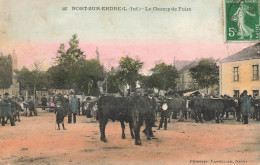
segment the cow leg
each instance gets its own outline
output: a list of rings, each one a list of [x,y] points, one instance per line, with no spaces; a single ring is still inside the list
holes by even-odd
[[[2,126],[5,126],[5,122],[4,117],[1,118]]]
[[[138,124],[137,124],[134,129],[135,135],[135,145],[143,145],[141,144],[140,135],[140,127],[142,127]]]
[[[125,139],[125,126],[124,121],[121,120],[120,123],[121,123],[122,133],[122,139]]]
[[[229,118],[229,111],[228,113],[229,108],[226,112],[226,118]]]
[[[256,109],[256,119],[258,122],[260,118],[259,117],[259,109]]]
[[[177,111],[175,110],[174,109],[172,119],[177,119]]]
[[[184,121],[183,117],[184,118],[183,110],[180,110],[180,120],[179,118],[178,122]]]
[[[221,119],[222,114],[219,114],[217,111],[216,114],[216,123],[219,123],[220,121],[220,117]]]
[[[19,111],[17,112],[18,122],[21,122],[20,118]]]
[[[198,112],[198,118],[201,123],[203,123],[201,116],[202,113],[200,109]]]
[[[219,117],[221,122],[223,122],[223,118],[221,114],[219,116],[221,117]]]
[[[13,116],[8,117],[10,118],[10,120],[11,126],[15,126],[15,122],[13,118]]]
[[[236,116],[236,112],[234,108],[232,109],[233,111],[232,110],[233,114],[233,117],[235,120]]]
[[[142,124],[143,121],[139,115],[138,117],[136,117],[134,121],[134,125],[135,139],[135,145],[143,145],[141,144],[140,135],[140,128]]]
[[[196,123],[198,123],[198,111],[196,110],[194,110],[194,118]]]
[[[164,117],[162,114],[161,116],[160,123],[158,129],[159,131],[161,127],[162,129],[162,126],[164,118],[165,118],[166,121],[167,119],[167,117]]]
[[[100,128],[101,136],[100,140],[106,142],[107,142],[107,140],[105,134],[105,128],[108,121],[108,119],[103,119],[105,120],[100,120]]]
[[[135,137],[134,133],[133,132],[133,122],[131,122],[133,121],[129,122],[129,126],[132,139],[136,138]]]
[[[147,140],[151,140],[150,133],[150,129],[151,131],[152,126],[149,120],[150,119],[146,119],[145,121],[146,125],[146,129],[145,127],[146,133],[145,133],[147,137]]]
[[[57,122],[58,128],[57,130],[60,130],[60,124],[61,123]]]
[[[8,115],[6,118],[5,124],[7,124],[9,117]]]

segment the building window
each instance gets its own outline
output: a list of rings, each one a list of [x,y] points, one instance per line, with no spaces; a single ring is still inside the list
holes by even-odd
[[[234,90],[234,96],[235,98],[239,98],[240,94],[239,95],[239,90]]]
[[[259,66],[257,65],[252,65],[253,73],[253,80],[259,80]]]
[[[253,90],[252,93],[253,93],[253,97],[259,96],[259,90]]]
[[[233,67],[233,80],[235,81],[239,81],[239,67]]]

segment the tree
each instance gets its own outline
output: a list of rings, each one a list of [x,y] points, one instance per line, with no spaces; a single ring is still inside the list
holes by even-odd
[[[56,62],[63,65],[70,66],[86,58],[83,51],[79,48],[79,41],[76,34],[74,34],[70,40],[69,43],[69,47],[66,51],[65,49],[65,45],[64,44],[60,44],[59,50],[57,51]]]
[[[121,89],[122,87],[122,83],[120,81],[119,75],[117,69],[116,71],[113,67],[110,69],[112,70],[107,73],[108,74],[107,79],[107,92],[110,93],[122,93]]]
[[[40,69],[37,64],[35,64],[33,69],[31,70],[27,69],[29,68],[24,67],[20,70],[15,71],[16,73],[17,81],[18,81],[20,85],[20,89],[26,90],[30,93],[34,95],[36,90],[40,90],[47,89],[50,85],[47,74],[45,71],[40,70]]]
[[[51,80],[54,86],[64,87],[68,88],[72,88],[73,80],[75,76],[76,71],[77,73],[78,65],[85,62],[82,62],[85,60],[86,56],[85,56],[83,51],[79,48],[79,41],[76,34],[74,34],[70,40],[69,43],[69,47],[66,51],[65,45],[64,44],[60,44],[59,50],[57,52],[56,61],[57,65],[52,68],[49,69],[49,74],[53,74],[48,77],[52,78]],[[61,80],[62,83],[63,81],[63,86],[62,84],[56,80]]]
[[[75,33],[69,41],[69,47],[66,51],[65,45],[61,43],[59,49],[57,52],[56,61],[56,65],[55,65],[48,69],[48,76],[53,87],[58,88],[66,88],[64,89],[73,88],[77,92],[81,91],[89,95],[98,95],[98,86],[97,82],[104,79],[104,68],[102,63],[97,59],[85,60],[86,56],[85,56],[83,51],[79,47],[79,41]]]
[[[0,78],[1,76],[0,81],[0,88],[2,89],[6,89],[10,87],[12,83],[13,72],[12,69],[12,57],[10,55],[6,56],[4,56],[1,52],[0,57]]]
[[[50,86],[53,88],[63,89],[67,89],[71,87],[71,85],[69,83],[68,76],[67,78],[68,74],[68,73],[65,68],[64,65],[58,65],[50,67],[47,71],[47,75],[50,83]]]
[[[97,83],[98,81],[102,81],[104,78],[104,68],[102,63],[97,59],[92,59],[90,60],[84,60],[78,65],[77,66],[76,71],[73,79],[76,81],[73,81],[77,86],[80,91],[83,91],[89,95],[98,95],[98,87]]]
[[[178,75],[176,68],[172,65],[167,65],[167,64],[162,62],[162,63],[157,64],[151,71],[153,72],[152,74],[147,81],[147,86],[152,87],[157,87],[155,88],[166,90],[170,88],[173,89],[176,87]]]
[[[143,62],[141,62],[137,59],[138,60],[135,60],[127,56],[121,58],[119,64],[119,70],[118,72],[119,80],[124,83],[129,85],[130,89],[128,94],[130,94],[130,90],[131,92],[132,88],[135,88],[136,82],[138,80],[141,78],[141,74],[140,76],[139,71],[142,67],[143,66]]]
[[[204,59],[200,60],[197,66],[190,68],[190,74],[193,79],[197,82],[200,88],[204,88],[208,89],[211,86],[218,84],[219,80],[218,78],[219,74],[219,71],[218,66],[217,66],[215,61],[207,59]]]

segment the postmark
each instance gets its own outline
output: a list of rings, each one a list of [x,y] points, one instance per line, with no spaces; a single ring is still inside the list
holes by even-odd
[[[232,41],[259,41],[259,0],[224,0],[225,2],[225,37],[227,42]]]

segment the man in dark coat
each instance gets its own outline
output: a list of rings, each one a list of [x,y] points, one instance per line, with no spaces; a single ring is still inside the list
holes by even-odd
[[[241,99],[241,112],[243,116],[243,122],[244,120],[243,124],[248,124],[248,117],[251,113],[251,100],[249,96],[248,97],[247,92],[245,89],[243,92],[243,95]]]
[[[45,95],[41,98],[42,106],[46,106],[47,106],[47,97],[46,99]],[[42,110],[45,110],[45,108],[43,107]]]
[[[167,119],[169,115],[168,105],[167,105],[166,101],[163,101],[161,104],[160,110],[161,112],[161,116],[160,123],[158,129],[159,131],[163,126],[163,122],[164,124],[164,128],[166,131],[167,127]]]
[[[32,112],[34,112],[34,116],[37,116],[37,111],[36,113],[35,105],[31,97],[28,97],[29,101],[28,99],[28,107],[30,112],[29,116],[32,116]]]
[[[2,104],[1,105],[3,113],[2,122],[2,126],[6,125],[5,124],[4,117],[7,117],[7,120],[10,119],[11,125],[11,126],[15,126],[15,124],[12,116],[11,101],[9,97],[7,96],[10,94],[6,93],[5,92],[4,97],[2,101]]]
[[[237,120],[236,121],[240,122],[241,116],[241,100],[243,96],[243,92],[238,99],[238,103],[236,109],[236,114]]]
[[[72,95],[69,100],[69,108],[68,119],[68,123],[71,123],[72,117],[72,113],[73,115],[73,122],[76,123],[76,118],[78,107],[78,99],[75,93],[75,92],[70,93],[72,94]]]

